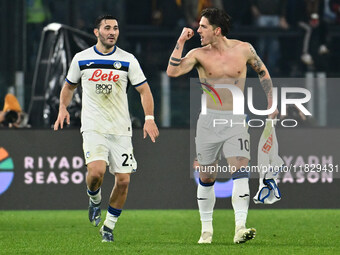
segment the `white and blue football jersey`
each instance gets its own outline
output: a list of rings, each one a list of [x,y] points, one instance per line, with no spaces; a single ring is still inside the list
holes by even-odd
[[[126,135],[131,137],[132,133],[131,122],[128,107],[127,93],[128,79],[134,87],[146,84],[146,79],[140,66],[136,58],[131,54],[115,46],[112,52],[107,54],[103,54],[97,50],[95,46],[78,53],[73,57],[66,79],[71,85],[75,85],[81,82],[82,88],[82,95],[81,132],[86,131],[96,131],[105,134]]]

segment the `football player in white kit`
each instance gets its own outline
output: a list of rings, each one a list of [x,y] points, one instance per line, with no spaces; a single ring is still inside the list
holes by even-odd
[[[64,121],[69,125],[70,117],[67,108],[71,101],[75,89],[81,82],[82,92],[81,132],[83,137],[83,149],[88,171],[86,179],[87,187],[87,193],[89,197],[89,221],[97,227],[101,220],[101,186],[107,165],[111,174],[115,174],[115,184],[111,193],[107,215],[103,225],[100,230],[103,242],[113,242],[113,230],[127,198],[128,188],[130,181],[130,174],[136,170],[137,165],[133,152],[133,148],[131,140],[132,132],[131,122],[128,108],[127,91],[128,80],[140,94],[145,115],[144,138],[149,135],[153,143],[160,133],[154,121],[154,104],[151,91],[143,72],[136,58],[131,54],[119,48],[116,44],[119,34],[118,20],[109,14],[96,18],[94,32],[97,39],[96,45],[76,54],[71,63],[64,86],[61,91],[59,113],[53,130],[63,129]]]

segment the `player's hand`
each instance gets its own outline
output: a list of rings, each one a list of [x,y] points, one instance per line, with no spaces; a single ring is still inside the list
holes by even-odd
[[[179,38],[179,41],[184,42],[190,39],[194,36],[194,31],[190,28],[184,27],[181,34]]]
[[[143,132],[143,136],[144,140],[149,134],[151,140],[155,143],[156,138],[159,136],[159,131],[156,124],[155,124],[154,120],[149,120],[151,119],[147,120],[146,120],[144,125]]]
[[[55,131],[58,130],[60,124],[60,128],[63,129],[63,127],[65,119],[66,119],[66,122],[69,126],[70,122],[70,117],[69,113],[66,108],[67,107],[60,107],[57,120],[56,121],[54,125],[54,129]]]
[[[271,119],[276,119],[276,118],[279,113],[278,109],[276,108],[274,112],[273,113],[268,115],[268,118]]]

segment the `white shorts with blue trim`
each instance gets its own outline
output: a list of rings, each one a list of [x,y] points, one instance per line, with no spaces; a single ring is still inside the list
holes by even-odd
[[[207,109],[207,114],[205,115],[200,114],[197,125],[196,136],[196,150],[198,162],[202,165],[209,165],[220,159],[223,152],[224,157],[227,158],[240,156],[250,159],[250,137],[248,131],[248,127],[246,119],[246,115],[233,115],[232,111],[222,111]]]
[[[131,138],[130,136],[124,136],[109,134],[103,134],[93,131],[86,131],[82,133],[83,139],[83,148],[85,160],[86,164],[99,160],[104,160],[109,167],[110,174],[121,173],[131,173],[136,171],[137,167],[137,163],[134,157],[133,152],[133,148]]]

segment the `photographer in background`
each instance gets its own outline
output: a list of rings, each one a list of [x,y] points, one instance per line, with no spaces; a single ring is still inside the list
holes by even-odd
[[[28,115],[22,111],[21,107],[16,97],[12,94],[7,94],[5,98],[5,100],[4,107],[2,111],[0,111],[0,127],[10,127],[8,128],[16,127],[14,128],[28,127],[27,125],[28,119]]]

